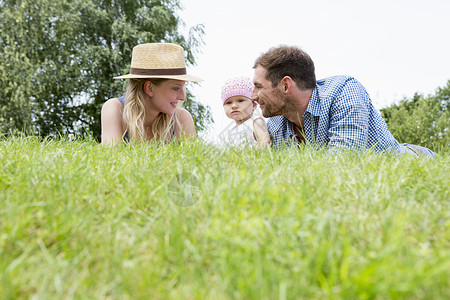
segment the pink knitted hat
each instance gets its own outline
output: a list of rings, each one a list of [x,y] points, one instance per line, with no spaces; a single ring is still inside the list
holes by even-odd
[[[254,86],[252,82],[249,78],[245,77],[236,77],[230,79],[226,81],[222,87],[221,96],[223,104],[225,101],[231,97],[241,95],[239,96],[244,96],[250,99],[253,91],[254,90]]]

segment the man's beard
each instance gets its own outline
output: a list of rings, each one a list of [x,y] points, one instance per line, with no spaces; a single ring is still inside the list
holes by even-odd
[[[295,109],[292,104],[292,101],[287,97],[280,91],[277,88],[272,94],[272,99],[276,99],[276,101],[280,104],[278,108],[275,107],[271,104],[264,103],[264,109],[262,109],[262,115],[266,118],[274,117],[275,116],[284,115],[291,112],[295,110]]]
[[[272,111],[270,106],[267,106],[267,104],[264,104],[264,108],[262,110],[262,114],[265,118],[269,118],[278,115]]]

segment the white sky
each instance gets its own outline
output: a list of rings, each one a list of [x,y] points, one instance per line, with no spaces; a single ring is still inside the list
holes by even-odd
[[[380,109],[400,100],[404,97],[412,97],[415,92],[426,94],[433,93],[437,87],[443,87],[450,78],[450,0],[283,0],[279,1],[275,0],[181,0],[184,9],[178,13],[188,28],[197,24],[205,24],[204,45],[201,52],[197,57],[197,66],[189,68],[188,72],[199,76],[205,80],[198,86],[191,88],[197,100],[211,107],[215,123],[211,127],[210,135],[216,135],[232,121],[225,116],[220,98],[221,85],[229,78],[237,76],[246,76],[253,78],[253,63],[258,56],[272,47],[282,44],[299,46],[311,56],[315,64],[317,79],[335,75],[350,75],[355,77],[366,87],[376,108]]]

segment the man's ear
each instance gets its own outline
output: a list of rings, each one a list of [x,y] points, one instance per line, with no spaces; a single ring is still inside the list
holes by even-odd
[[[146,81],[143,86],[144,91],[148,96],[153,97],[153,83],[150,81]]]
[[[281,91],[285,94],[289,94],[291,92],[293,85],[293,81],[291,77],[287,76],[284,76],[280,82],[281,86]]]

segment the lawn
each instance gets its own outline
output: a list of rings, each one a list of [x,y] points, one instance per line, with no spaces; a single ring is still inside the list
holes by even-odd
[[[450,151],[441,151],[439,159],[395,157],[371,153],[357,154],[344,152],[337,156],[307,147],[278,150],[223,149],[200,142],[183,142],[166,145],[149,144],[103,147],[90,140],[38,140],[34,138],[3,138],[0,143],[0,299],[347,299],[450,299]]]

